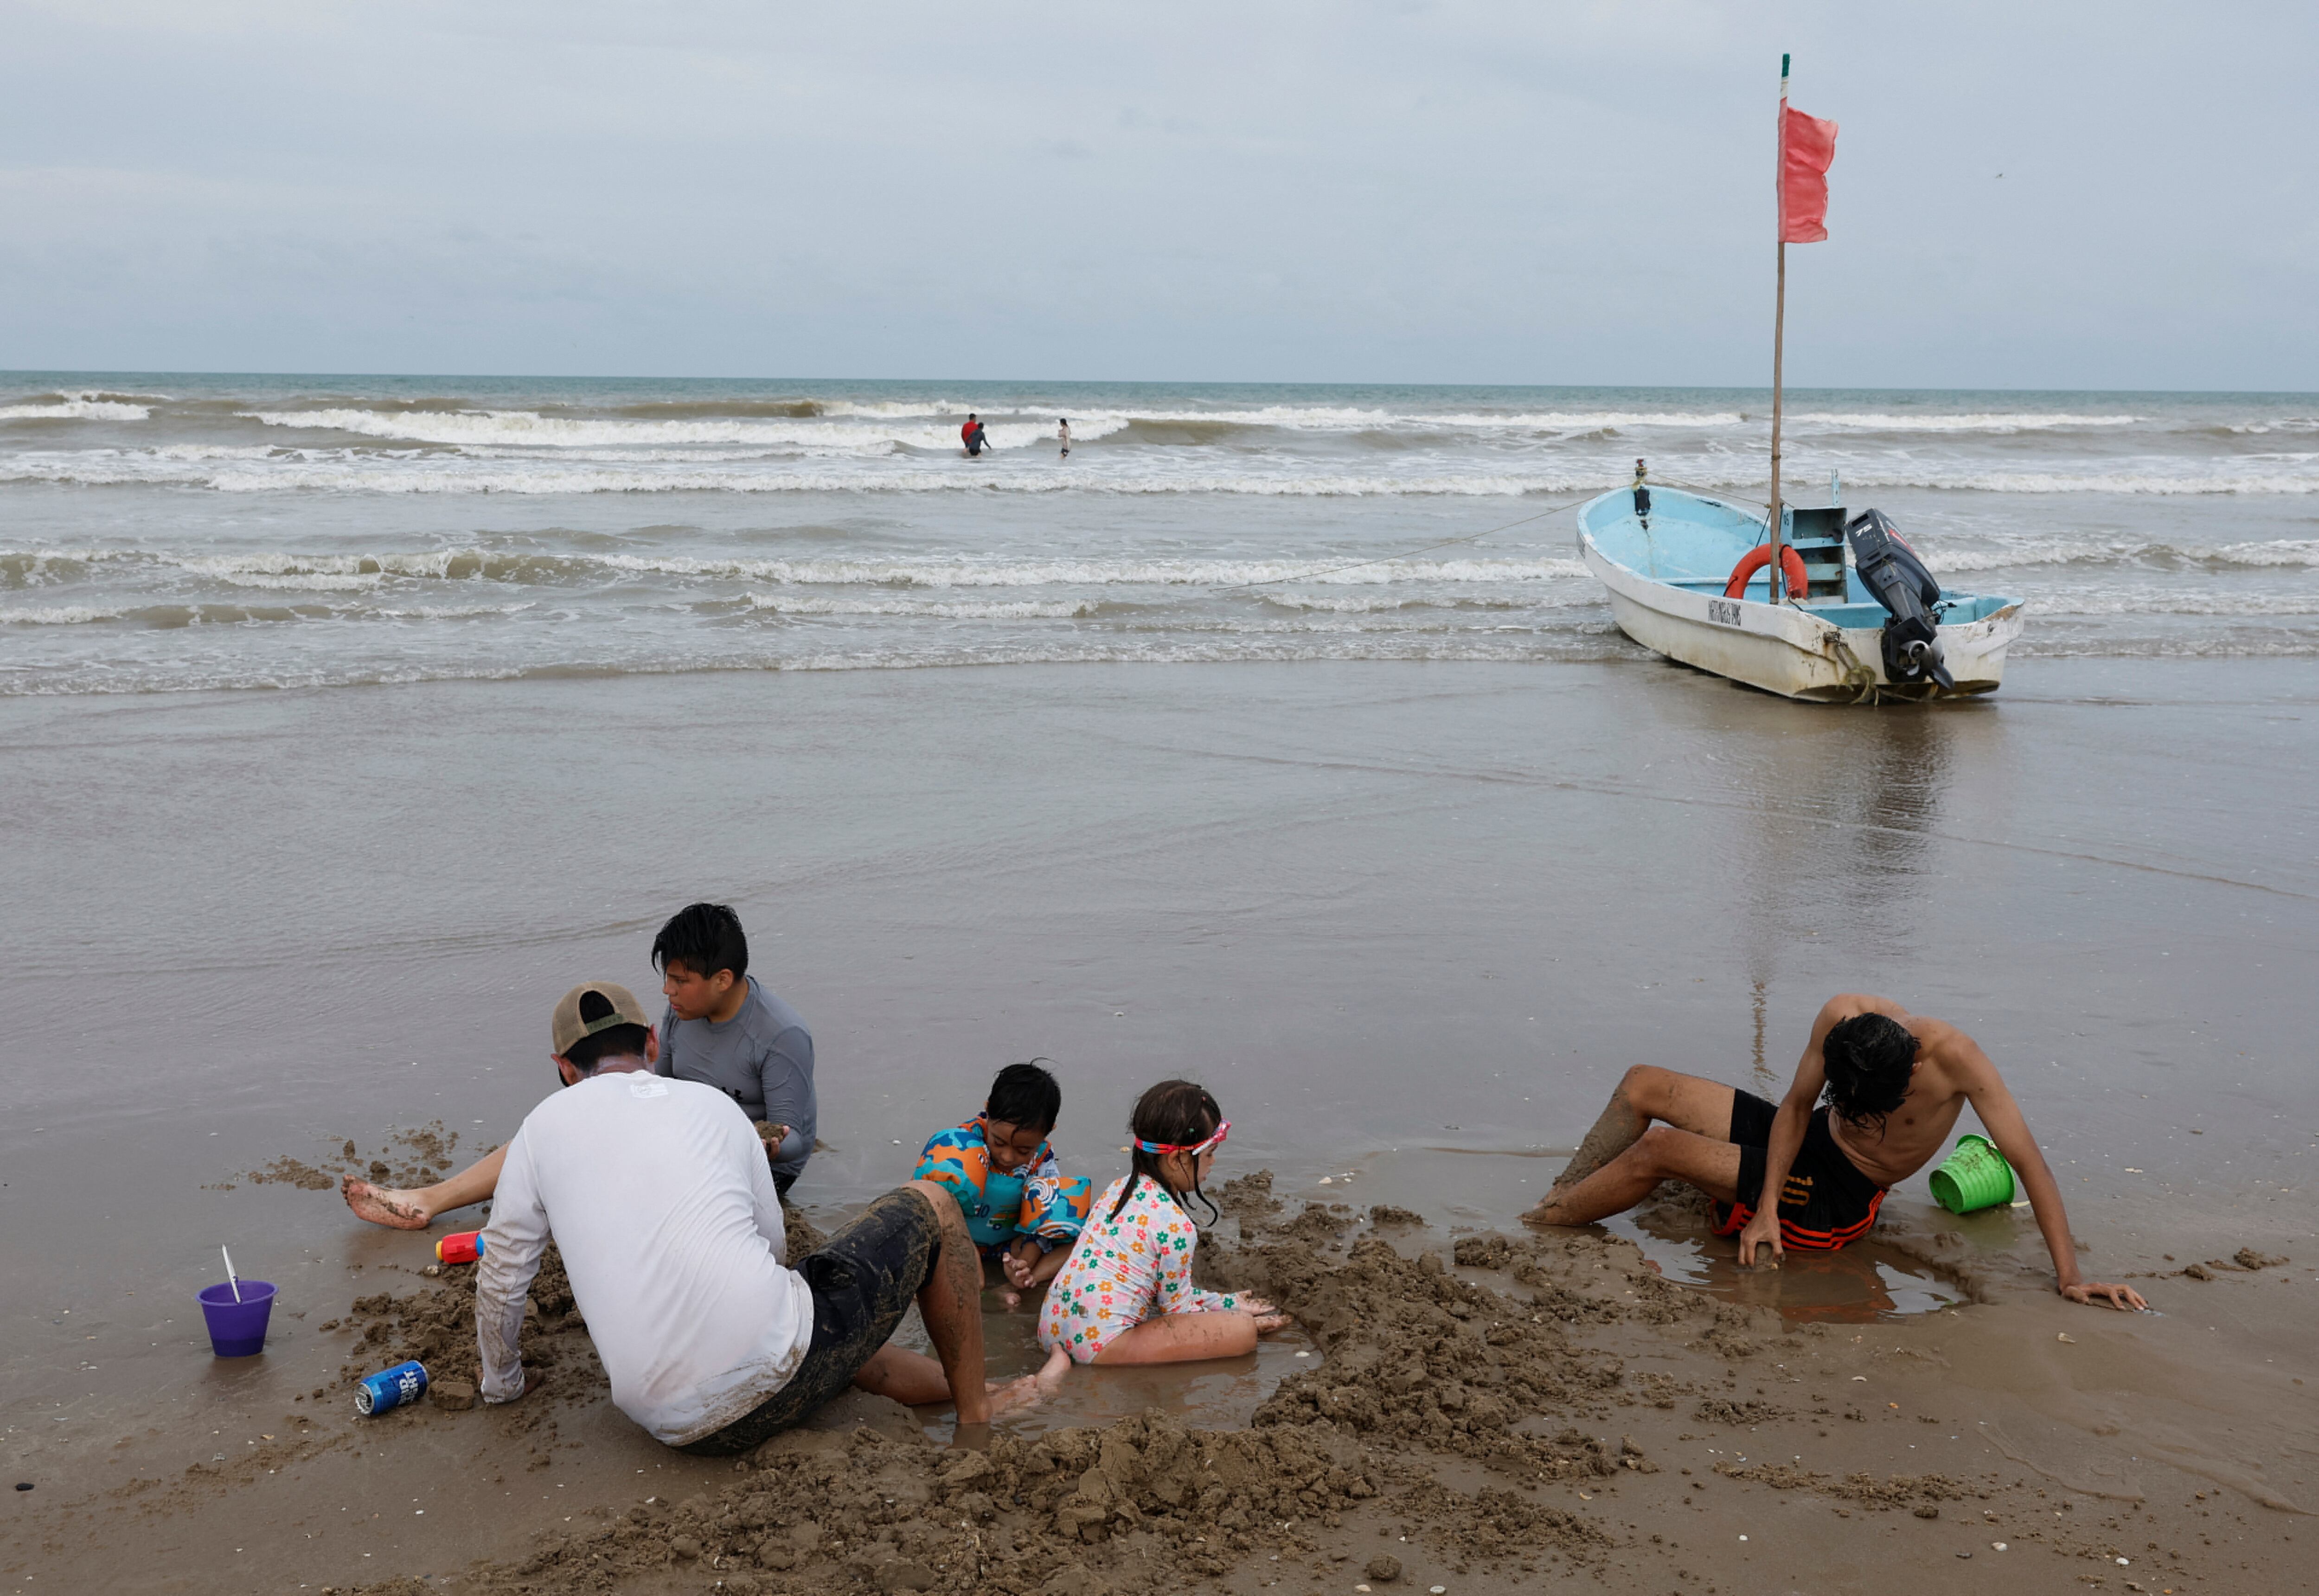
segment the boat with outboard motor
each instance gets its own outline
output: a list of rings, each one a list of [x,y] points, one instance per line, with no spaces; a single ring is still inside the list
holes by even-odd
[[[1609,589],[1615,622],[1630,638],[1664,655],[1789,698],[1859,703],[1987,693],[2000,685],[2007,648],[2023,628],[2020,600],[1945,591],[1880,511],[1847,518],[1832,476],[1828,505],[1811,509],[1784,504],[1782,491],[1786,248],[1827,239],[1827,171],[1834,158],[1837,124],[1797,113],[1789,104],[1790,57],[1782,56],[1775,189],[1779,197],[1767,512],[1761,515],[1707,495],[1650,487],[1646,460],[1637,459],[1633,486],[1598,496],[1578,510],[1579,546],[1585,563]]]
[[[1987,693],[2000,685],[2008,647],[2023,628],[2021,600],[1946,590],[1928,573],[1887,518],[1872,509],[1848,518],[1843,506],[1782,507],[1780,545],[1773,545],[1765,515],[1704,495],[1659,487],[1646,493],[1621,488],[1594,499],[1578,510],[1578,543],[1583,560],[1609,590],[1614,621],[1632,640],[1669,658],[1789,698],[1836,702],[1911,700]],[[1783,580],[1776,600],[1769,581],[1775,558]]]

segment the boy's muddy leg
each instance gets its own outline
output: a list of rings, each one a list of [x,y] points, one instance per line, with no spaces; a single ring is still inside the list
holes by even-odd
[[[1734,1096],[1733,1088],[1705,1078],[1653,1067],[1630,1067],[1569,1163],[1553,1182],[1548,1199],[1592,1176],[1635,1144],[1656,1118],[1683,1130],[1717,1140],[1728,1140]]]
[[[1734,1201],[1741,1158],[1740,1148],[1727,1140],[1699,1135],[1667,1124],[1650,1127],[1629,1149],[1587,1177],[1566,1187],[1557,1187],[1521,1219],[1530,1225],[1574,1226],[1588,1224],[1631,1208],[1649,1196],[1664,1179],[1678,1179],[1692,1185],[1719,1202]]]
[[[1633,1108],[1629,1100],[1629,1078],[1624,1078],[1565,1168],[1557,1176],[1550,1189],[1555,1195],[1587,1177],[1638,1141],[1648,1123],[1648,1118]]]
[[[507,1153],[504,1144],[468,1168],[431,1186],[409,1190],[382,1187],[350,1175],[341,1181],[341,1195],[358,1218],[388,1227],[411,1230],[426,1229],[435,1217],[456,1209],[488,1200],[493,1193]]]

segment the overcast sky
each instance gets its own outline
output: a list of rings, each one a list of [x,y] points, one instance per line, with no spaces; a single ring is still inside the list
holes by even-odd
[[[1791,248],[1789,377],[1796,384],[2319,390],[2319,6],[2272,5],[1520,3],[828,5],[280,0],[0,1],[0,368],[1728,384],[1767,382],[1773,286],[1773,136],[1779,53],[1796,53],[1795,104],[1841,123],[1827,243]]]

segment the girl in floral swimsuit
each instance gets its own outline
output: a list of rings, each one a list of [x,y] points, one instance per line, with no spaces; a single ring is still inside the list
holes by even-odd
[[[1100,1195],[1066,1264],[1051,1284],[1040,1318],[1039,1339],[1051,1354],[1041,1382],[1052,1383],[1072,1362],[1117,1364],[1188,1361],[1244,1355],[1253,1350],[1259,1335],[1285,1327],[1288,1318],[1261,1300],[1201,1290],[1191,1284],[1191,1264],[1198,1231],[1180,1201],[1186,1191],[1205,1203],[1201,1186],[1229,1127],[1213,1096],[1195,1083],[1170,1079],[1149,1088],[1136,1105],[1130,1127],[1136,1141],[1132,1172]]]

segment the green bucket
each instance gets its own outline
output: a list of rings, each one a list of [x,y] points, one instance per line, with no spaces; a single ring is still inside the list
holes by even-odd
[[[1941,1206],[1959,1215],[2011,1202],[2017,1190],[2013,1169],[1997,1148],[1983,1136],[1969,1133],[1963,1136],[1950,1156],[1928,1177],[1932,1195]]]

